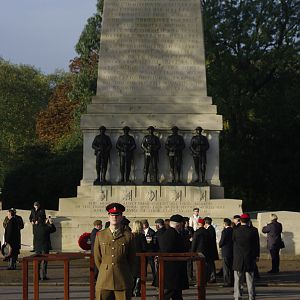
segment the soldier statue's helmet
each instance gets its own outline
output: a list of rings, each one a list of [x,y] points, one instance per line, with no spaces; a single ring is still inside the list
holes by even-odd
[[[153,126],[150,126],[146,129],[149,130],[155,131],[155,128]]]
[[[123,215],[121,214],[125,211],[125,207],[122,204],[118,203],[112,203],[106,206],[106,211],[107,209],[108,214],[116,216],[121,215]]]
[[[130,131],[131,130],[129,126],[124,126],[122,130],[125,131]]]
[[[203,128],[199,126],[198,127],[197,126],[195,130],[198,131],[202,132]]]
[[[176,126],[173,126],[171,129],[171,131],[178,131],[180,129]]]
[[[106,128],[105,126],[100,126],[99,129],[100,131],[104,130],[105,132]]]

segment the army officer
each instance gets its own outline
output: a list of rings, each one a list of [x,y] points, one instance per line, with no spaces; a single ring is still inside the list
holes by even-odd
[[[96,300],[130,300],[133,286],[132,267],[134,263],[135,253],[135,247],[132,235],[130,231],[125,229],[121,224],[122,214],[125,210],[124,206],[118,203],[111,203],[106,208],[109,216],[110,226],[107,228],[97,233],[94,248],[94,255],[95,263],[99,271],[99,274],[96,285]]]

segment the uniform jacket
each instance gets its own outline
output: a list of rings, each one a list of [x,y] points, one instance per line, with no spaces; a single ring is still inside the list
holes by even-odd
[[[218,260],[219,258],[217,247],[216,240],[216,233],[215,229],[211,224],[206,230],[208,231],[210,239],[210,253],[209,255],[212,260]]]
[[[233,231],[233,270],[248,272],[254,272],[256,257],[259,257],[260,250],[259,237],[257,229],[253,227],[249,227],[248,225],[241,225]]]
[[[194,252],[201,252],[206,258],[209,257],[210,253],[210,244],[209,239],[210,239],[208,231],[203,227],[201,227],[197,230],[196,230],[193,236],[191,251]]]
[[[233,228],[231,227],[226,227],[228,228],[224,228],[222,232],[220,241],[219,242],[219,246],[221,249],[223,259],[225,257],[233,257],[233,239],[232,241]]]
[[[118,290],[133,289],[133,280],[132,269],[135,259],[135,246],[133,236],[130,231],[119,231],[117,236],[114,238],[109,227],[103,230],[98,232],[96,236],[94,248],[94,255],[95,263],[99,271],[99,275],[97,279],[96,290],[104,289],[109,290]]]
[[[267,233],[267,246],[269,250],[276,249],[280,249],[281,239],[282,228],[282,224],[276,221],[272,221],[272,222],[263,227],[262,230],[263,233]]]
[[[34,248],[36,252],[43,252],[48,253],[51,247],[50,234],[56,231],[56,228],[54,224],[39,223],[35,225],[34,236]]]
[[[175,262],[169,261],[171,262],[165,262],[165,281],[164,285],[165,289],[175,289],[179,290],[188,289],[189,285],[188,282],[187,271],[187,267],[186,262],[179,261]],[[162,237],[164,237],[160,241],[160,252],[178,253],[185,252],[185,246],[184,239],[174,228],[170,227],[165,232]]]

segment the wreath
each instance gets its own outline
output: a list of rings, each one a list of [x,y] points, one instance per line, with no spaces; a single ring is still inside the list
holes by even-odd
[[[79,238],[78,243],[78,244],[81,249],[86,250],[91,250],[91,237],[90,239],[91,234],[88,232],[83,233]]]

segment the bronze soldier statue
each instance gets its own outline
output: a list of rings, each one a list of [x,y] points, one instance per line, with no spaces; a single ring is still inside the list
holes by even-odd
[[[131,164],[133,160],[133,153],[136,148],[136,144],[134,138],[130,135],[129,134],[130,128],[127,126],[123,127],[124,135],[119,136],[118,141],[117,139],[116,147],[119,153],[120,159],[120,166],[121,178],[120,182],[129,182],[130,175],[131,169]]]
[[[104,125],[99,128],[100,134],[96,136],[92,144],[92,148],[95,150],[96,160],[96,165],[97,177],[95,181],[94,180],[94,184],[104,183],[108,182],[106,180],[106,174],[108,162],[112,145],[110,138],[110,137],[105,134],[106,129]]]
[[[150,182],[153,182],[158,183],[158,168],[159,150],[161,146],[161,145],[160,141],[158,137],[154,135],[155,128],[153,126],[149,126],[147,129],[149,133],[149,134],[144,137],[141,146],[144,151],[144,183],[147,183],[147,179],[149,172],[149,167],[151,166],[150,178]]]
[[[206,153],[209,148],[209,144],[207,138],[201,134],[202,132],[202,128],[197,126],[196,131],[197,135],[193,136],[191,140],[190,150],[191,150],[194,161],[195,169],[197,177],[198,178],[194,181],[197,183],[197,182],[201,183],[205,183],[206,163],[207,163],[206,154]],[[201,174],[201,180],[200,177],[200,172]]]
[[[179,183],[180,181],[180,176],[182,165],[182,152],[185,147],[185,143],[183,138],[182,136],[178,134],[178,129],[179,130],[177,126],[173,126],[171,129],[172,133],[167,139],[165,145],[166,151],[167,149],[167,154],[169,157],[170,166],[172,175],[172,183],[176,183],[175,182]],[[176,180],[176,176],[177,174],[177,178]]]

